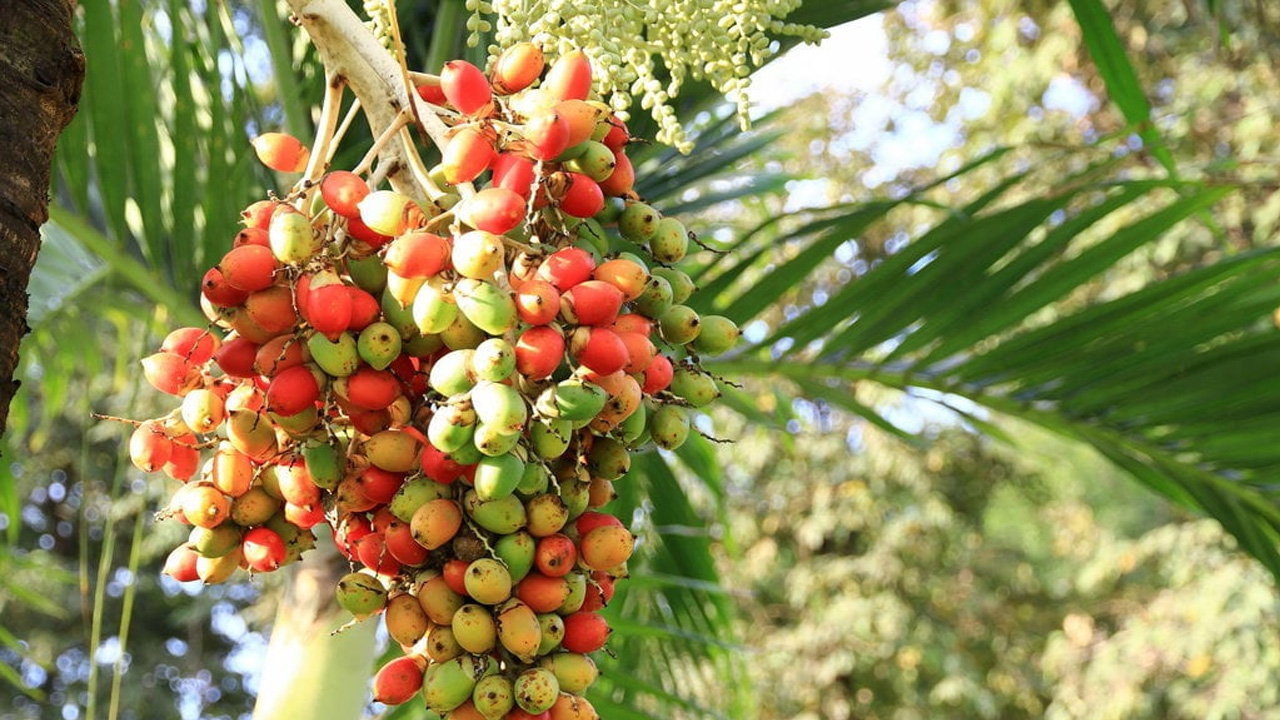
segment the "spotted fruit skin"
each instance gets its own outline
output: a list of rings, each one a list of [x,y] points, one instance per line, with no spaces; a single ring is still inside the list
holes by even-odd
[[[633,452],[681,447],[692,431],[691,418],[718,398],[725,381],[707,371],[703,359],[734,352],[741,334],[732,317],[714,314],[688,273],[707,264],[691,227],[637,196],[630,130],[593,92],[593,63],[585,53],[524,43],[502,51],[483,69],[456,59],[417,79],[418,113],[435,113],[439,166],[384,177],[383,168],[321,168],[319,153],[282,134],[263,134],[253,145],[263,162],[282,173],[306,171],[306,177],[243,209],[240,229],[201,278],[199,304],[210,325],[176,328],[141,361],[143,376],[157,393],[171,396],[172,411],[131,427],[127,450],[134,467],[181,481],[159,516],[184,525],[185,541],[168,557],[164,571],[180,581],[224,582],[292,565],[327,532],[352,569],[331,591],[355,622],[381,619],[398,652],[374,676],[372,694],[382,703],[423,702],[433,714],[455,720],[576,720],[597,716],[583,695],[598,675],[590,655],[608,646],[607,607],[644,535],[609,513],[634,476]]]

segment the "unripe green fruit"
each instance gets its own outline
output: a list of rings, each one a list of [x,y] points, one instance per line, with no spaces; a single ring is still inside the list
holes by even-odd
[[[549,485],[550,474],[545,466],[535,460],[526,463],[525,469],[515,491],[522,496],[528,498],[546,492]]]
[[[382,582],[375,577],[364,573],[349,573],[339,581],[336,592],[339,605],[359,619],[371,616],[384,608],[387,600],[387,592]]]
[[[486,455],[472,442],[468,442],[456,450],[447,453],[449,458],[454,462],[460,465],[471,465],[476,463]]]
[[[655,234],[649,239],[650,252],[659,263],[668,264],[676,263],[685,257],[689,242],[688,232],[684,225],[676,218],[667,217],[658,222]]]
[[[658,318],[663,338],[673,345],[682,345],[697,339],[702,329],[700,315],[687,305],[673,305]]]
[[[697,288],[688,274],[678,268],[656,267],[652,269],[651,274],[664,278],[671,287],[673,303],[685,303]]]
[[[402,339],[398,330],[390,324],[383,322],[376,322],[367,326],[361,331],[357,344],[359,355],[368,364],[378,370],[384,370],[399,356],[402,348]]]
[[[544,668],[539,667],[527,669],[518,675],[513,684],[517,705],[522,709],[531,714],[537,714],[549,710],[556,700],[560,691],[559,684],[553,672]]]
[[[414,314],[412,310],[413,305],[406,306],[401,304],[388,287],[380,297],[380,307],[384,321],[396,328],[403,338],[408,337],[419,331],[414,319]]]
[[[313,362],[331,377],[344,377],[354,373],[359,366],[359,354],[356,342],[350,334],[343,332],[336,341],[331,341],[320,333],[314,333],[307,339],[307,347]]]
[[[624,442],[630,446],[635,446],[644,435],[648,422],[648,410],[642,402],[632,414],[625,418],[618,428]]]
[[[489,282],[465,278],[457,283],[454,293],[459,309],[471,322],[490,335],[499,336],[515,327],[517,320],[517,311],[512,295]]]
[[[497,431],[504,434],[520,433],[528,418],[528,411],[523,396],[513,387],[489,381],[481,381],[471,390],[471,401],[480,421],[492,426]]]
[[[666,279],[655,273],[647,281],[642,292],[633,302],[635,309],[644,316],[650,318],[658,318],[673,305],[673,294],[671,285]]]
[[[543,613],[538,615],[541,632],[541,641],[536,652],[537,656],[545,656],[560,646],[564,636],[565,629],[563,618],[555,613]]]
[[[557,612],[563,615],[569,615],[581,609],[586,597],[587,580],[586,575],[578,571],[574,571],[565,576],[569,589],[568,596]]]
[[[478,422],[473,437],[473,445],[484,457],[496,457],[508,454],[518,445],[521,436],[519,432],[507,433],[500,426],[486,423]]]
[[[720,393],[715,381],[710,375],[684,366],[675,369],[670,387],[671,392],[684,399],[693,407],[703,407],[719,397]]]
[[[493,382],[500,382],[507,379],[514,371],[516,366],[514,349],[509,342],[501,338],[490,338],[479,345],[475,350],[471,360],[471,371],[478,380],[485,380]]]
[[[464,506],[468,515],[484,529],[497,534],[511,534],[522,528],[526,523],[526,512],[523,504],[518,497],[511,495],[491,501],[481,501],[473,490],[467,492],[464,498]]]
[[[423,334],[438,334],[450,327],[456,320],[460,311],[450,286],[444,278],[438,276],[429,279],[419,290],[412,306],[411,317],[415,327]]]
[[[477,420],[475,413],[468,402],[456,402],[451,401],[438,409],[429,421],[427,435],[433,446],[446,453],[452,453],[471,443],[474,433]]]
[[[572,424],[569,420],[557,417],[543,417],[538,418],[530,427],[530,438],[534,451],[539,457],[549,460],[560,457],[568,447],[571,438]]]
[[[445,662],[429,666],[424,681],[423,694],[426,705],[429,709],[438,713],[445,713],[458,707],[470,699],[475,686],[487,669],[488,665],[484,659],[469,655],[461,655]]]
[[[480,679],[475,686],[472,697],[473,704],[478,712],[488,720],[501,720],[515,705],[514,691],[511,680],[501,675],[491,675]]]
[[[555,416],[573,422],[589,420],[597,415],[603,408],[608,399],[608,393],[598,386],[584,381],[578,378],[570,378],[555,385],[552,390],[554,400]]]
[[[578,517],[589,507],[590,495],[589,489],[590,483],[572,480],[560,482],[560,496],[563,501],[568,512],[570,521]]]
[[[389,508],[394,516],[404,522],[410,522],[418,509],[427,503],[434,500],[446,498],[450,496],[449,488],[424,476],[418,476],[406,480],[397,491],[389,504]]]
[[[593,476],[611,480],[616,480],[625,474],[630,468],[630,454],[625,445],[609,437],[597,437],[588,454],[587,460],[588,468]]]
[[[426,652],[429,658],[435,663],[443,663],[461,656],[465,651],[458,643],[450,624],[453,615],[452,611],[444,624],[435,624],[430,628],[426,637]],[[460,599],[458,607],[463,604]]]
[[[661,215],[652,207],[644,203],[636,203],[629,204],[618,217],[618,228],[622,238],[638,245],[645,243],[657,232]]]
[[[471,373],[473,349],[462,349],[452,351],[438,358],[432,366],[428,380],[429,387],[446,396],[452,396],[470,391],[474,385],[474,379]]]
[[[482,605],[471,603],[462,606],[454,616],[451,623],[455,638],[465,651],[476,654],[484,654],[493,650],[497,642],[497,628],[493,615]]]
[[[242,528],[234,523],[224,522],[212,528],[208,528],[197,526],[192,528],[189,538],[189,543],[202,557],[211,558],[223,557],[240,546],[242,538]]]
[[[718,315],[703,315],[701,319],[701,329],[692,346],[696,351],[710,355],[717,355],[733,348],[739,341],[741,334],[737,324],[726,317]]]
[[[494,544],[494,552],[496,557],[504,562],[510,576],[512,583],[517,583],[527,576],[533,565],[536,547],[533,537],[527,531],[521,530],[511,534],[503,535]]]
[[[387,267],[377,255],[370,255],[362,258],[356,258],[348,257],[346,261],[347,271],[355,285],[376,297],[380,295],[386,287],[387,277]]]
[[[476,467],[474,479],[474,488],[479,499],[483,501],[495,500],[512,494],[523,476],[525,464],[512,453],[492,457],[486,457],[480,460]]]
[[[604,256],[610,252],[610,239],[609,235],[599,221],[594,218],[585,218],[576,229],[577,240],[574,245],[595,255]]]
[[[253,527],[266,522],[281,508],[282,502],[278,497],[274,497],[261,486],[254,486],[240,496],[233,499],[230,508],[230,517],[232,521],[243,527]]]
[[[586,175],[596,182],[600,182],[608,178],[615,171],[616,164],[613,152],[602,143],[593,141],[582,142],[583,148],[581,154],[564,164],[568,170]]]
[[[442,340],[437,334],[423,334],[415,329],[411,336],[403,338],[402,351],[405,355],[418,358],[426,358],[445,346]]]
[[[673,405],[663,405],[652,414],[649,424],[650,436],[658,447],[669,450],[674,450],[682,446],[687,439],[690,431],[690,421],[686,412],[680,407]]]
[[[334,489],[341,480],[346,463],[341,458],[339,449],[332,444],[325,442],[311,441],[303,445],[302,452],[307,471],[313,482],[322,489]]]

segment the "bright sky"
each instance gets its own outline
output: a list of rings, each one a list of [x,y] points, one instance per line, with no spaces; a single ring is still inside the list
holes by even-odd
[[[875,91],[887,81],[892,70],[888,57],[888,43],[883,29],[881,16],[877,14],[838,26],[831,31],[831,36],[819,46],[799,45],[755,74],[751,86],[752,97],[764,112],[788,105],[803,97],[824,88],[834,92]]]

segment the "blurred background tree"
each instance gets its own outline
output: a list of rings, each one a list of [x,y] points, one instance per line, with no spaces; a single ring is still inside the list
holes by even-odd
[[[1275,380],[1255,380],[1280,353],[1261,308],[1275,307],[1273,237],[1277,211],[1270,160],[1275,12],[1248,2],[1131,2],[1109,15],[1154,113],[1151,125],[1134,128],[1114,74],[1094,62],[1096,3],[937,2],[917,0],[862,21],[881,27],[889,63],[883,84],[860,93],[818,92],[738,133],[728,104],[694,87],[679,100],[697,149],[688,158],[656,146],[636,155],[644,192],[730,255],[709,259],[701,280],[709,304],[744,323],[750,347],[720,366],[744,385],[727,398],[736,410],[700,420],[702,430],[737,443],[694,442],[677,457],[650,455],[637,464],[618,501],[644,539],[633,575],[611,608],[620,625],[596,704],[608,718],[1263,717],[1277,704],[1273,518],[1266,483],[1280,463],[1273,439]],[[233,234],[239,208],[277,184],[245,151],[252,134],[281,127],[305,138],[322,83],[303,36],[282,24],[276,2],[89,2],[78,13],[90,70],[81,115],[60,145],[53,210],[33,284],[22,393],[14,405],[0,477],[0,669],[15,717],[243,717],[250,713],[279,579],[195,590],[160,578],[157,565],[183,532],[150,516],[168,489],[122,463],[121,428],[91,422],[90,412],[150,417],[159,400],[138,385],[137,361],[174,322],[202,324],[194,300],[198,279]],[[464,54],[461,1],[400,3],[421,65]],[[1075,313],[1096,309],[1102,338],[1109,313],[1173,347],[1164,365],[1138,365],[1140,375],[1171,379],[1160,393],[1120,373],[1137,344],[1111,347],[1071,325]],[[1054,391],[1086,375],[1044,375],[1034,361],[1066,367],[1085,343],[1105,404]],[[1148,304],[1108,305],[1199,271],[1222,273],[1218,293],[1156,297]],[[1198,367],[1188,348],[1228,348],[1206,402],[1175,381]],[[828,27],[873,12],[882,3],[808,3],[793,19]],[[950,302],[929,263],[978,304],[954,319],[921,298]],[[1036,296],[995,293],[983,281],[1045,249],[1013,288]],[[928,348],[954,348],[966,382],[947,384]],[[1039,361],[1024,329],[1060,330],[1062,346]],[[864,353],[847,353],[848,333],[882,307]],[[964,321],[1004,308],[1005,322],[969,339]],[[876,300],[864,308],[842,293],[860,286]],[[1004,348],[1003,376],[979,373]],[[633,130],[652,137],[652,124],[637,116]],[[1178,503],[1144,492],[1130,474]]]

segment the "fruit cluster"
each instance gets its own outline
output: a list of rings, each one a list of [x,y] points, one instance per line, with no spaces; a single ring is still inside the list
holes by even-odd
[[[721,316],[701,316],[685,304],[695,287],[676,265],[690,248],[686,228],[635,197],[626,129],[602,103],[591,101],[591,66],[582,54],[566,54],[545,72],[540,50],[525,43],[500,54],[489,73],[455,60],[418,89],[451,128],[421,203],[395,190],[373,189],[361,174],[331,170],[318,183],[300,182],[288,198],[261,200],[248,208],[233,247],[204,277],[201,303],[212,325],[175,330],[142,366],[155,388],[182,398],[180,409],[137,426],[129,445],[136,466],[183,480],[165,513],[193,526],[189,541],[172,552],[165,571],[180,580],[224,581],[239,568],[270,573],[312,547],[315,527],[326,522],[340,551],[357,567],[336,588],[338,601],[359,620],[380,615],[406,654],[384,665],[374,680],[375,699],[398,704],[421,692],[429,709],[452,718],[563,720],[596,716],[582,694],[597,675],[589,654],[604,647],[610,629],[600,613],[625,571],[636,540],[620,520],[604,511],[638,448],[678,448],[690,433],[689,411],[718,397],[717,381],[699,367],[698,356],[725,352],[737,342],[738,328]],[[288,135],[269,134],[254,142],[260,159],[274,169],[296,173],[308,165],[310,150]]]

